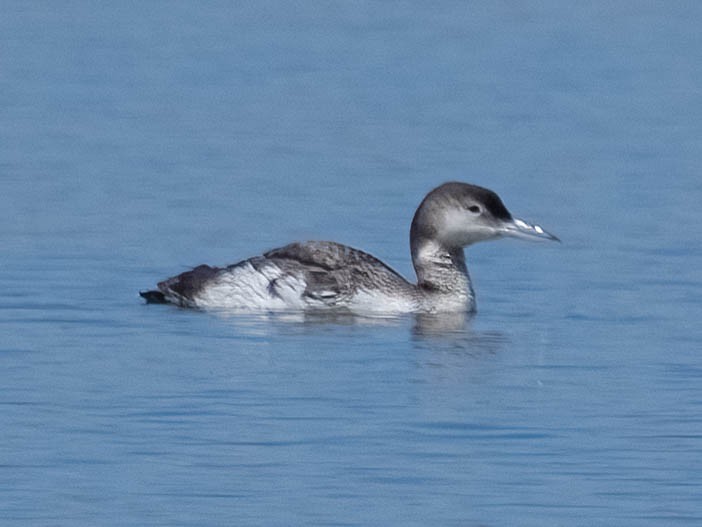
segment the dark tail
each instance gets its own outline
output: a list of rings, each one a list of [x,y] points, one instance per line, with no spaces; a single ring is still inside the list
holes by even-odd
[[[210,279],[214,277],[220,269],[204,265],[200,265],[189,271],[180,274],[158,283],[159,290],[155,290],[143,291],[139,293],[148,303],[161,304],[167,304],[171,303],[185,307],[194,307],[192,299],[197,295]],[[169,298],[167,299],[163,291],[167,293]]]
[[[141,297],[145,299],[147,304],[164,304],[168,303],[163,293],[159,291],[155,290],[151,290],[149,291],[140,291],[139,293]]]

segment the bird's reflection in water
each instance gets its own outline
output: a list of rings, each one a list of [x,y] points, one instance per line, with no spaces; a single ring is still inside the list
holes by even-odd
[[[448,313],[421,313],[414,315],[414,319],[413,334],[418,337],[434,337],[438,336],[442,337],[459,334],[463,334],[471,329],[470,325],[474,315],[466,312],[450,312]]]
[[[469,313],[413,314],[359,314],[343,309],[334,310],[326,309],[322,310],[263,312],[258,313],[246,311],[220,310],[207,310],[212,313],[239,326],[272,324],[281,323],[314,327],[327,326],[398,326],[412,321],[413,333],[418,336],[435,336],[456,333],[462,333],[470,329],[470,322],[473,315]]]
[[[502,333],[491,331],[477,331],[472,326],[474,314],[463,312],[427,314],[387,315],[360,315],[344,310],[307,311],[264,313],[248,313],[225,311],[216,311],[217,315],[235,327],[240,334],[255,337],[263,337],[276,335],[308,335],[333,332],[341,338],[354,338],[356,331],[346,335],[343,329],[389,328],[399,332],[394,339],[403,334],[407,335],[409,343],[414,341],[414,346],[428,350],[445,351],[473,356],[489,355],[498,352],[507,339]],[[364,332],[365,337],[373,335]],[[378,338],[388,338],[385,334]],[[407,328],[408,333],[404,332],[403,327]],[[405,339],[399,338],[398,344]]]
[[[407,323],[407,316],[387,315],[359,315],[343,309],[335,310],[322,310],[263,312],[259,313],[225,310],[209,310],[244,334],[261,336],[266,335],[294,333],[298,334],[302,333],[309,334],[317,332],[351,327],[387,327],[400,326]]]
[[[493,331],[487,332],[475,330],[472,326],[475,313],[457,312],[450,313],[422,314],[416,314],[412,330],[415,343],[421,348],[447,351],[474,356],[490,355],[497,353],[505,342],[506,338],[503,334]]]

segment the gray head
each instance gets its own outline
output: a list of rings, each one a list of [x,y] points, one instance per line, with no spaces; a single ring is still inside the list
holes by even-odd
[[[410,237],[413,247],[422,241],[431,241],[439,244],[449,250],[462,248],[476,242],[507,236],[535,240],[559,240],[538,225],[533,225],[519,219],[513,218],[497,194],[488,189],[474,185],[458,182],[448,182],[434,189],[426,196],[418,208],[412,222]]]

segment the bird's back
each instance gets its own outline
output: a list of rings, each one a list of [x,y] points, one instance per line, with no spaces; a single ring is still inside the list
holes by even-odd
[[[310,241],[290,244],[223,268],[202,265],[158,284],[159,291],[167,302],[190,307],[206,307],[232,309],[259,309],[278,310],[332,307],[347,308],[352,310],[393,311],[401,310],[409,311],[414,308],[414,286],[392,269],[370,254],[335,242]]]

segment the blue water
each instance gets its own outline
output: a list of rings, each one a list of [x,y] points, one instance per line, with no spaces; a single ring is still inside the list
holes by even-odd
[[[2,2],[0,20],[0,516],[1,525],[397,525],[700,525],[702,521],[702,176],[702,6],[695,2],[565,3],[547,0],[533,3],[315,2]],[[503,241],[475,246],[467,252],[480,310],[474,319],[404,317],[384,319],[220,315],[143,304],[136,292],[198,263],[226,264],[297,239],[334,239],[369,251],[411,278],[407,231],[415,207],[431,187],[453,178],[494,188],[514,214],[538,222],[564,240],[560,245]]]

